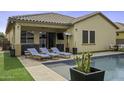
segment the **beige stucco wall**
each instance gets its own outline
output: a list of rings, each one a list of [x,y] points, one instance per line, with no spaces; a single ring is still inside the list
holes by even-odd
[[[71,35],[69,38],[69,44],[70,52],[72,52],[72,48],[75,47],[74,44],[74,35],[75,37],[74,32],[74,27],[73,26],[69,28],[69,30],[68,28],[66,32],[70,33]],[[67,42],[66,35],[65,38],[65,42],[64,40],[65,47],[66,49]]]
[[[6,37],[9,41],[9,33],[8,34],[7,32]]]
[[[34,44],[40,44],[40,41],[39,36],[40,32],[38,31],[34,31]]]
[[[21,25],[20,25],[16,23],[14,27],[15,29],[14,34],[16,35],[13,36],[15,41],[14,40],[14,44],[15,52],[16,56],[20,56],[21,54]]]
[[[106,50],[110,48],[108,47],[112,44],[115,44],[116,42],[115,43],[116,38],[115,27],[114,27],[107,21],[102,17],[100,15],[96,15],[96,16],[90,18],[75,24],[74,27],[74,42],[76,42],[76,45],[78,49],[78,52],[89,51],[95,51]],[[95,31],[95,44],[82,44],[82,30],[86,30],[91,31],[91,30]],[[75,30],[76,29],[78,30]]]
[[[6,34],[6,36],[8,40],[8,42],[9,40],[12,48],[14,47],[14,39],[15,41],[14,36],[14,28],[9,29],[11,30]]]
[[[11,44],[13,44],[13,29],[11,29],[9,33],[9,37],[8,35],[9,38],[8,38]]]
[[[9,30],[8,33],[6,35],[7,39],[10,41],[11,47],[15,49],[15,54],[16,56],[20,56],[21,54],[21,48],[20,39],[21,29],[21,25],[20,25],[16,23],[17,24],[13,25],[11,29],[10,28],[10,32]]]
[[[124,32],[118,32],[118,35],[116,35],[116,39],[124,39]]]

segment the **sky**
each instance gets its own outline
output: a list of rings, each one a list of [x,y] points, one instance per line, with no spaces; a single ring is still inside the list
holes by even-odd
[[[7,23],[8,17],[13,16],[21,15],[32,14],[37,14],[41,13],[52,12],[50,11],[0,11],[0,32],[5,32],[6,27]],[[112,21],[115,22],[120,22],[124,23],[124,11],[102,11],[102,13]],[[77,17],[85,15],[94,12],[92,11],[52,11],[53,12],[62,14],[74,17]]]

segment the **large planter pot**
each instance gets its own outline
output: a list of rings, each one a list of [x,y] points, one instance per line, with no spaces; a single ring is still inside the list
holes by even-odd
[[[10,51],[10,55],[11,57],[15,57],[15,49],[11,49]]]
[[[66,52],[69,52],[69,48],[66,48]]]
[[[73,49],[73,54],[77,54],[77,48],[73,48],[72,51]]]
[[[96,68],[92,67],[91,68],[91,72],[89,73],[85,73],[80,71],[75,68],[77,67],[72,67],[74,68],[70,68],[70,71],[71,81],[104,81],[104,77],[105,71],[102,71]]]
[[[119,46],[117,45],[114,46],[114,51],[118,51],[119,50]]]

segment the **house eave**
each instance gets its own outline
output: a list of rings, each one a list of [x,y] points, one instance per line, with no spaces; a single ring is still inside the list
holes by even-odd
[[[10,19],[9,17],[7,24],[5,32],[7,34],[11,28],[15,23],[15,21]]]

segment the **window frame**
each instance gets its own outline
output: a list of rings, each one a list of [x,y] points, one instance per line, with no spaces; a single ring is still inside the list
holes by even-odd
[[[88,30],[83,30],[82,33],[82,43],[84,44],[88,44],[89,43],[88,40],[88,36],[89,38],[88,34]],[[85,39],[84,35],[84,32],[87,32],[87,42],[84,42],[84,37]]]
[[[29,31],[21,31],[21,44],[34,44],[34,38],[34,33]],[[22,37],[22,32],[25,32],[25,38],[23,35]],[[29,34],[27,33],[32,33],[33,35],[33,36],[28,36]],[[25,42],[22,42],[22,39],[25,39]],[[29,42],[31,38],[32,40],[33,38],[32,42]]]
[[[95,39],[96,41],[95,36],[95,31],[91,30],[90,32],[89,30],[89,43],[91,44],[95,44]],[[92,38],[91,40],[91,32],[94,32],[94,42],[91,42]]]
[[[96,42],[96,35],[95,30],[82,30],[82,44],[87,44],[85,45],[90,44],[88,45],[92,44],[95,44]],[[88,35],[87,39],[87,42],[84,42],[84,31],[87,31],[87,37]],[[90,39],[91,39],[91,32],[94,32],[94,42],[92,43]]]

